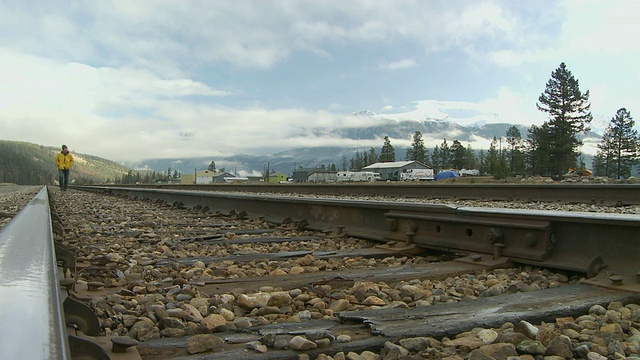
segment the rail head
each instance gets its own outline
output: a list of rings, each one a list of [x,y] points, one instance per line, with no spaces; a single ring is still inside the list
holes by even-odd
[[[47,188],[43,187],[39,192],[0,232],[0,309],[0,359],[70,359],[70,353],[67,341],[65,320],[61,303],[57,275],[57,268],[51,224],[50,208]]]

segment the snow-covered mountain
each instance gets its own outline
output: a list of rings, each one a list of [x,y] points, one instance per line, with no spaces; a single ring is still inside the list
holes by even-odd
[[[248,149],[251,153],[260,155],[237,154],[221,157],[209,157],[174,159],[155,159],[129,165],[135,168],[149,168],[158,171],[166,171],[169,167],[174,170],[190,173],[200,169],[206,169],[213,160],[219,168],[242,175],[260,175],[267,167],[271,170],[291,174],[294,166],[315,167],[334,164],[341,169],[343,156],[348,160],[355,157],[356,152],[368,152],[373,147],[379,155],[384,139],[387,135],[396,151],[396,159],[404,159],[407,150],[411,145],[413,135],[417,132],[421,133],[425,145],[429,151],[446,140],[450,145],[455,139],[475,150],[487,150],[493,138],[504,137],[512,124],[504,123],[488,123],[486,115],[467,116],[464,126],[455,117],[437,118],[442,114],[435,111],[426,112],[422,109],[393,114],[377,114],[369,110],[365,110],[351,114],[353,125],[336,128],[318,127],[307,127],[298,135],[311,138],[318,137],[337,139],[341,146],[295,147],[276,152],[264,151],[260,149]],[[591,153],[585,149],[592,148],[600,141],[600,135],[590,132],[584,139],[583,152]],[[527,137],[528,126],[516,125],[523,138]]]

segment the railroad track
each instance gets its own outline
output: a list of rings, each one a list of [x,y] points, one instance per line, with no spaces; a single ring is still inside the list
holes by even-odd
[[[606,184],[584,183],[540,183],[536,184],[526,183],[517,184],[511,183],[464,183],[412,182],[380,182],[376,183],[345,183],[323,184],[298,183],[284,184],[244,184],[240,183],[195,185],[173,184],[110,185],[111,188],[136,188],[178,190],[213,191],[280,194],[284,193],[299,194],[311,194],[325,196],[355,196],[359,197],[380,196],[391,198],[473,200],[521,202],[542,202],[566,204],[570,203],[619,206],[640,205],[640,184]]]
[[[455,345],[455,335],[477,328],[501,328],[505,322],[553,322],[556,318],[579,317],[595,305],[638,302],[635,235],[639,226],[637,216],[547,213],[356,201],[325,200],[236,194],[208,194],[185,191],[93,187],[85,189],[98,193],[76,211],[68,206],[90,195],[83,192],[54,193],[51,200],[61,221],[55,228],[62,243],[78,256],[65,274],[74,280],[69,294],[89,304],[100,318],[102,335],[127,335],[141,340],[135,349],[145,358],[188,358],[189,340],[197,334],[221,339],[212,350],[194,356],[198,358],[295,358],[304,353],[312,358],[343,353],[402,352],[392,344],[403,344],[414,352],[452,351],[464,355],[483,346]],[[282,346],[298,335],[301,347],[316,348],[296,351]],[[122,195],[119,205],[110,200],[102,205],[103,194]],[[155,325],[139,324],[142,317],[155,317]],[[158,301],[164,308],[142,305]],[[187,305],[201,304],[196,313]],[[216,325],[223,313],[227,316],[222,324]],[[576,279],[589,277],[588,285]],[[194,299],[207,299],[206,304]]]

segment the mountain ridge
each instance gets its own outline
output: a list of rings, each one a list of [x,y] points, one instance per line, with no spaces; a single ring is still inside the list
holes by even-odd
[[[474,151],[487,150],[493,137],[505,137],[507,129],[515,125],[506,123],[473,124],[464,126],[444,119],[425,118],[421,120],[409,119],[400,121],[387,118],[367,110],[355,113],[354,117],[374,118],[372,122],[357,122],[353,125],[340,128],[310,127],[306,129],[304,136],[311,137],[330,137],[343,140],[344,146],[329,146],[285,148],[279,151],[269,152],[258,149],[247,149],[247,153],[238,153],[222,156],[211,156],[180,158],[164,158],[148,159],[143,161],[119,163],[87,154],[73,153],[77,160],[73,177],[86,183],[97,183],[113,180],[126,174],[132,169],[142,171],[146,170],[162,173],[172,172],[192,173],[209,168],[213,160],[217,167],[241,176],[261,176],[267,169],[292,175],[293,169],[299,167],[307,167],[312,168],[334,164],[341,170],[343,158],[348,161],[355,158],[356,152],[367,153],[373,148],[380,154],[385,135],[389,137],[396,153],[396,160],[403,160],[416,132],[421,132],[426,149],[430,151],[446,139],[450,146],[454,140],[460,141],[464,147],[470,145]],[[59,148],[20,142],[0,140],[0,151],[7,144],[20,144],[28,150],[4,149],[0,155],[0,160],[5,159],[0,168],[0,182],[39,181],[43,183],[51,183],[57,179],[57,171],[52,160]],[[600,141],[600,135],[592,132],[581,137],[585,143],[582,150],[589,146],[594,149],[596,144]],[[527,137],[528,127],[516,125],[523,138]],[[506,146],[506,142],[502,142],[502,147]],[[22,169],[28,175],[21,174]]]
[[[348,160],[354,158],[357,150],[361,154],[369,151],[372,146],[379,155],[385,136],[389,136],[398,160],[404,159],[407,148],[411,147],[412,138],[415,132],[421,132],[426,148],[430,151],[446,139],[450,146],[456,139],[466,146],[470,144],[474,151],[487,150],[492,139],[506,136],[506,130],[515,125],[521,133],[522,138],[526,138],[529,128],[522,125],[503,123],[491,123],[487,124],[473,123],[473,125],[464,126],[445,120],[430,119],[422,120],[406,120],[398,121],[382,117],[373,124],[339,128],[310,127],[305,132],[305,136],[329,137],[343,139],[347,143],[357,142],[363,145],[326,146],[299,148],[292,148],[269,154],[250,155],[246,154],[238,154],[223,156],[181,158],[153,159],[127,164],[134,169],[152,169],[156,171],[177,170],[183,172],[191,173],[207,168],[213,160],[217,167],[242,176],[256,176],[262,174],[268,167],[270,171],[282,172],[291,175],[294,167],[317,167],[335,164],[337,168],[341,169],[343,155]],[[585,142],[594,148],[596,143],[600,141],[600,134],[590,133],[582,137]],[[359,117],[376,117],[381,116],[367,110],[352,114]],[[477,146],[473,144],[485,144],[485,146]]]

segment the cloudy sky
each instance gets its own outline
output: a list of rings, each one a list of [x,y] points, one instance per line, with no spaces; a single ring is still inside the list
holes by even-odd
[[[513,1],[399,0],[345,1],[341,0],[135,1],[96,1],[0,0],[0,138],[54,146],[66,143],[75,152],[88,153],[124,163],[145,159],[202,156],[239,152],[250,154],[259,147],[274,151],[300,146],[341,144],[340,139],[303,137],[304,129],[310,126],[340,127],[370,124],[380,118],[444,118],[464,124],[475,121],[541,124],[547,117],[536,109],[536,102],[552,72],[562,61],[579,81],[582,92],[589,89],[595,128],[603,128],[619,108],[626,107],[634,117],[640,113],[640,0]],[[381,115],[370,118],[349,115],[365,109]],[[392,144],[400,144],[411,139],[392,139]]]

